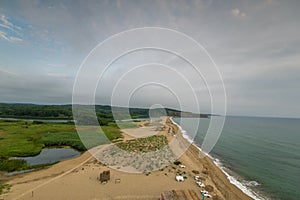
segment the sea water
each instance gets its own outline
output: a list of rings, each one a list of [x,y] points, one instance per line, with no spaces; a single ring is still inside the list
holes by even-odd
[[[300,199],[300,119],[274,118],[242,117],[227,117],[220,137],[217,143],[209,154],[213,158],[215,162],[226,174],[232,183],[236,185],[246,193],[256,199],[283,199],[296,200]],[[202,143],[208,127],[210,119],[201,119],[197,133],[193,140],[194,143],[201,148]],[[184,124],[180,124],[180,118],[172,119],[183,128],[189,136],[189,123],[193,124],[197,119],[189,118]]]

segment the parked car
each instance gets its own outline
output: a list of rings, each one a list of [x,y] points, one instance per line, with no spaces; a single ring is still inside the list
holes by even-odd
[[[182,176],[177,176],[175,177],[176,181],[181,182],[179,181],[184,181],[184,177]]]
[[[196,184],[200,187],[204,188],[205,186],[201,181],[197,181]]]

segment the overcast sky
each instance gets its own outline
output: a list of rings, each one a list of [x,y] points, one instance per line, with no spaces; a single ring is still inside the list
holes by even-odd
[[[94,47],[107,38],[120,32],[134,28],[147,27],[161,27],[176,30],[188,35],[205,47],[219,68],[226,90],[228,114],[266,116],[300,117],[300,25],[300,1],[264,0],[230,0],[168,1],[159,0],[155,1],[116,1],[112,0],[102,1],[27,1],[0,1],[0,102],[14,102],[48,104],[63,104],[72,102],[72,91],[76,75],[84,59]],[[205,89],[205,84],[193,76],[193,72],[177,57],[164,52],[159,53],[151,51],[134,52],[125,58],[114,63],[103,79],[103,87],[97,89],[96,102],[100,104],[110,104],[112,100],[112,90],[116,87],[115,99],[127,99],[126,87],[135,88],[135,92],[129,97],[131,106],[141,106],[146,107],[155,104],[159,104],[169,107],[180,108],[176,94],[176,88],[179,94],[179,101],[185,101],[184,110],[195,111],[194,103],[189,101],[190,97],[184,93],[188,91],[187,87],[190,83],[198,99],[202,112],[211,112],[211,107],[208,93]],[[151,64],[133,71],[127,77],[118,93],[117,84],[119,79],[133,67],[154,61],[170,67],[162,69],[158,64]],[[145,80],[162,83],[143,86],[141,80]],[[220,84],[209,84],[216,92],[222,89]],[[219,78],[215,77],[208,77],[213,83]],[[171,74],[177,70],[181,70],[179,75]],[[208,67],[204,61],[202,67]],[[123,104],[116,100],[114,104]],[[180,94],[187,98],[180,99]],[[112,46],[110,52],[115,53]],[[213,98],[219,98],[220,93]]]

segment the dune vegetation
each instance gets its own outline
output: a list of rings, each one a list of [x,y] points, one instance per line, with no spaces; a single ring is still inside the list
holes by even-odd
[[[154,135],[149,137],[143,138],[141,138],[130,140],[123,142],[116,143],[117,146],[122,149],[126,151],[132,152],[145,153],[149,152],[156,151],[162,148],[168,144],[167,138],[163,135]]]

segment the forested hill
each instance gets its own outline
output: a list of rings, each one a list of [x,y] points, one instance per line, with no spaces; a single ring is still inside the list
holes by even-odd
[[[23,118],[44,119],[72,119],[72,105],[47,105],[25,104],[12,104],[0,103],[0,117],[10,118]]]
[[[72,112],[72,105],[69,104],[65,105],[48,105],[26,104],[16,104],[0,103],[0,117],[5,118],[21,118],[44,119],[64,119],[71,120],[73,119]],[[196,114],[188,112],[184,112],[173,109],[168,109],[168,108],[164,110],[162,109],[155,109],[154,114],[157,115],[163,115],[167,114],[169,116],[174,116],[180,117],[178,116],[189,117],[208,117],[208,114]],[[111,106],[105,105],[97,105],[95,106],[97,117],[103,119],[107,119],[110,121],[113,119]],[[149,118],[149,109],[141,108],[129,108],[129,112],[132,118]],[[119,111],[123,111],[128,109],[126,108],[118,107],[114,107],[114,110]]]

